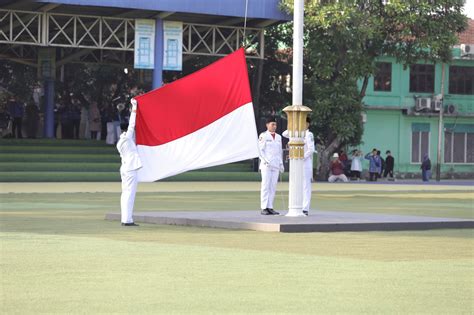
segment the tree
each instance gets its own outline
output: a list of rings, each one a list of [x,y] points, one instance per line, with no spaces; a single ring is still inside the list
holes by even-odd
[[[291,67],[289,63],[289,54],[291,50],[287,48],[291,45],[292,39],[292,29],[290,24],[280,24],[275,26],[270,27],[265,30],[265,59],[258,64],[262,67],[262,70],[260,87],[253,90],[254,99],[258,104],[257,115],[261,116],[265,116],[275,110],[280,110],[291,103],[291,94],[286,89],[286,75],[291,74]]]
[[[464,1],[458,0],[381,0],[377,1],[363,0],[343,1],[329,0],[305,0],[305,63],[307,67],[305,73],[305,104],[313,110],[313,123],[312,128],[316,135],[318,142],[319,160],[318,179],[326,180],[327,176],[330,156],[346,145],[359,145],[363,130],[361,115],[363,108],[362,100],[365,94],[369,77],[375,73],[375,62],[377,57],[385,55],[393,56],[405,66],[421,60],[437,62],[448,62],[452,58],[451,49],[457,42],[457,34],[466,28],[467,18],[461,13]],[[282,0],[282,6],[285,10],[292,11],[293,0]]]

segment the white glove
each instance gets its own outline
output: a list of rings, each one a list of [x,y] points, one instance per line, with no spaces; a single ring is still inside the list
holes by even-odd
[[[284,165],[282,165],[284,164],[280,165],[280,173],[284,173],[285,169],[284,170]]]
[[[136,111],[138,103],[137,102],[133,97],[131,100],[132,108],[132,110]]]

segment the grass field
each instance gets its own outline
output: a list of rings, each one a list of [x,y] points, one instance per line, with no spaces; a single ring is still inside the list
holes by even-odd
[[[140,228],[121,228],[117,222],[104,221],[104,214],[119,209],[119,183],[83,183],[11,184],[0,184],[1,211],[0,218],[1,314],[62,313],[218,313],[373,313],[405,313],[470,314],[474,313],[474,230],[438,230],[432,231],[286,234],[141,224]],[[388,213],[467,218],[474,218],[472,187],[463,186],[432,186],[315,184],[313,202],[315,208],[323,210]],[[255,210],[258,205],[258,183],[175,183],[141,184],[136,204],[137,211],[166,210]],[[282,209],[287,201],[287,185],[283,183],[277,196],[277,208]]]

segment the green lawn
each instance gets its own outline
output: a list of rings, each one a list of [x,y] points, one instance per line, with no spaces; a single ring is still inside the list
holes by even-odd
[[[123,228],[117,223],[103,220],[105,212],[118,211],[119,193],[1,193],[0,236],[1,299],[0,310],[3,314],[70,313],[187,313],[191,314],[208,313],[364,313],[408,313],[469,314],[473,313],[474,275],[473,263],[474,253],[473,230],[437,230],[433,231],[288,234],[152,225],[143,224],[138,228]],[[445,190],[403,191],[380,191],[337,184],[322,192],[315,192],[313,205],[323,210],[391,213],[468,218],[474,218],[472,192],[453,187]],[[167,210],[254,210],[258,205],[258,191],[226,192],[217,190],[206,192],[144,192],[137,195],[136,211]],[[287,202],[287,193],[277,193],[277,209]]]

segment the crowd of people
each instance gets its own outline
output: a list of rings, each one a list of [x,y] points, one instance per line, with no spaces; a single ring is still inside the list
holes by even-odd
[[[103,99],[101,103],[90,99],[91,97],[80,95],[76,96],[71,93],[65,93],[56,96],[54,107],[54,123],[53,136],[56,138],[67,139],[82,139],[107,140],[107,144],[113,144],[117,142],[120,134],[120,123],[128,121],[130,113],[126,108],[128,100],[135,95],[138,95],[144,92],[136,87],[132,87],[123,96],[114,98],[111,96]],[[20,101],[20,98],[15,95],[10,95],[6,101],[0,105],[0,125],[1,137],[11,137],[20,139],[25,137],[31,138],[43,137],[44,116],[38,105],[34,101],[26,102]]]
[[[353,150],[350,157],[350,159],[343,149],[338,153],[334,153],[330,166],[331,173],[328,179],[329,182],[333,182],[340,181],[347,182],[351,179],[360,182],[363,170],[363,160],[369,160],[369,181],[376,181],[381,178],[384,178],[395,181],[394,172],[395,161],[389,149],[386,152],[385,160],[381,155],[381,151],[374,148],[373,150],[365,155],[358,149]]]
[[[143,91],[133,88],[126,97],[113,99],[105,105],[99,106],[98,102],[94,101],[88,102],[86,97],[75,97],[71,95],[58,97],[54,109],[54,136],[63,139],[84,139],[105,140],[109,144],[114,144],[119,140],[120,132],[120,124],[129,120],[130,113],[127,109],[126,103],[131,96],[143,93]],[[340,181],[345,182],[351,180],[358,181],[362,179],[364,160],[368,160],[368,181],[376,181],[382,178],[395,181],[394,171],[395,161],[389,149],[385,153],[385,158],[382,157],[380,150],[375,148],[365,155],[358,149],[353,150],[349,157],[343,149],[334,154],[330,163],[330,175],[327,181],[332,182]],[[13,94],[4,105],[0,107],[0,132],[2,137],[9,137],[23,138],[26,130],[26,137],[35,138],[41,131],[40,125],[42,120],[38,106],[32,102],[28,103],[22,102]],[[431,174],[431,161],[426,153],[421,164],[422,177],[423,181],[429,181]]]

